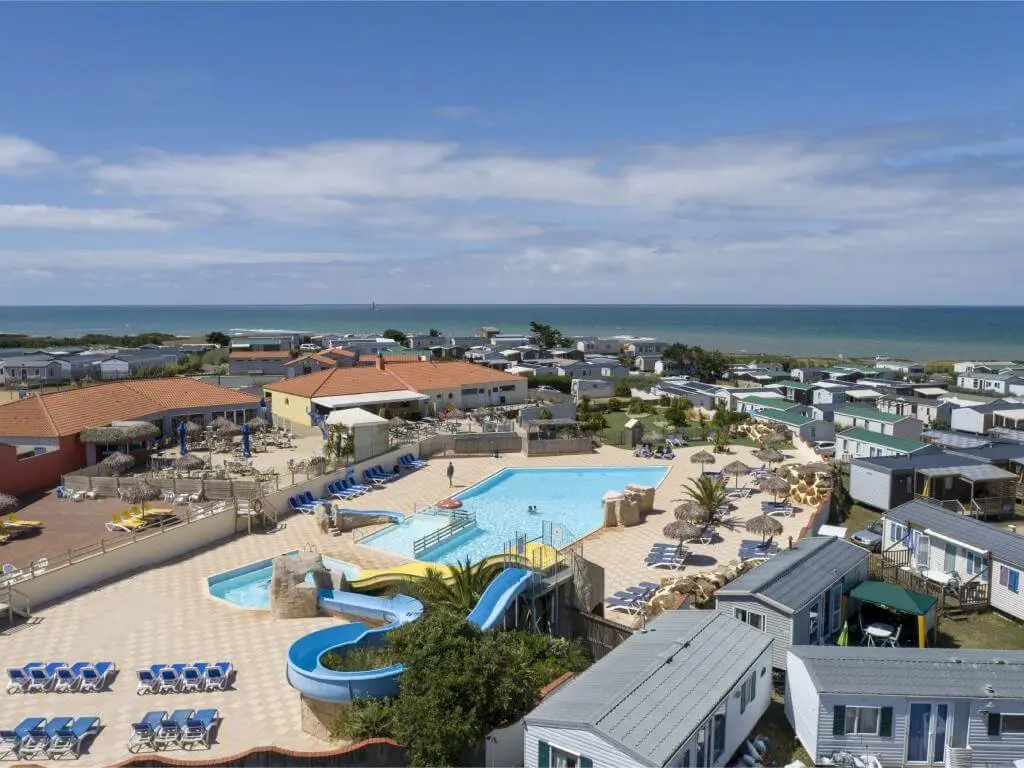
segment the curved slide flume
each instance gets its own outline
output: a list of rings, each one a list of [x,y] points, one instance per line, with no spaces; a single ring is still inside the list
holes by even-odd
[[[340,703],[359,697],[395,696],[398,692],[398,680],[405,667],[398,664],[375,670],[355,671],[335,671],[322,666],[321,657],[330,651],[383,645],[390,630],[419,618],[423,610],[423,604],[411,597],[400,594],[391,599],[334,590],[320,590],[317,603],[325,609],[389,622],[385,626],[369,628],[359,622],[323,629],[304,636],[293,643],[288,652],[286,673],[289,683],[306,697],[321,701]],[[486,631],[495,626],[515,599],[528,587],[534,575],[532,571],[520,568],[506,568],[491,582],[466,619]]]
[[[338,514],[349,515],[359,517],[386,517],[397,523],[401,523],[406,519],[401,513],[385,510],[357,510],[346,508],[341,508],[334,511],[334,514]]]

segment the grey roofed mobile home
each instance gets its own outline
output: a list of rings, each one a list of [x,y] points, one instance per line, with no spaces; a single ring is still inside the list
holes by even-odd
[[[569,754],[581,765],[589,764],[596,768],[629,765],[646,766],[724,764],[747,736],[767,707],[770,699],[771,638],[731,618],[709,611],[681,610],[664,612],[577,678],[560,687],[524,718],[524,765],[555,765],[551,756]],[[705,760],[681,758],[702,738]]]
[[[862,457],[851,459],[849,491],[854,501],[882,511],[890,509],[911,500],[915,497],[913,482],[915,471],[923,469],[954,467],[985,463],[977,459],[943,452],[919,453],[898,456]]]
[[[789,651],[785,712],[799,740],[814,759],[842,751],[876,756],[885,768],[914,764],[975,765],[1012,765],[1024,752],[1024,653],[1017,651],[806,646]]]
[[[822,642],[839,633],[847,617],[841,614],[842,596],[868,578],[868,552],[846,540],[834,537],[809,537],[803,539],[719,589],[716,594],[718,612],[739,618],[774,637],[773,666],[784,670],[788,646]]]

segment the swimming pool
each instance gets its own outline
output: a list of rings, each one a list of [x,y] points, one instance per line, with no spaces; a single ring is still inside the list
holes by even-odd
[[[452,539],[424,553],[420,560],[450,564],[467,559],[476,561],[501,552],[506,543],[523,534],[532,539],[541,534],[542,520],[561,527],[570,540],[580,538],[603,524],[602,497],[607,491],[624,489],[629,484],[656,486],[662,482],[670,468],[660,465],[629,467],[545,468],[508,468],[453,496],[463,503],[463,509],[476,514],[476,526],[459,533]],[[363,539],[358,543],[413,558],[412,541],[444,525],[448,522],[444,517],[420,513],[401,525],[393,525]],[[535,515],[527,511],[530,506],[536,506]]]
[[[269,609],[269,586],[273,568],[271,558],[209,577],[207,581],[210,595],[241,607],[255,609]],[[323,561],[328,570],[345,574],[350,579],[358,577],[359,567],[333,558],[323,557]],[[312,574],[307,574],[306,583],[313,584]]]

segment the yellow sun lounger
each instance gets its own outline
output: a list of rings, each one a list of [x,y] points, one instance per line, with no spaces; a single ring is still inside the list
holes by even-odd
[[[43,522],[39,521],[24,520],[16,517],[15,514],[11,513],[0,519],[0,521],[5,525],[16,527],[33,528],[43,528]]]

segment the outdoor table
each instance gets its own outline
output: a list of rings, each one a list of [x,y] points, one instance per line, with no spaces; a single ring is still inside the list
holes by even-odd
[[[876,622],[869,625],[865,628],[865,633],[868,639],[868,645],[875,646],[875,640],[879,640],[883,641],[890,638],[895,631],[893,626],[880,622]]]

